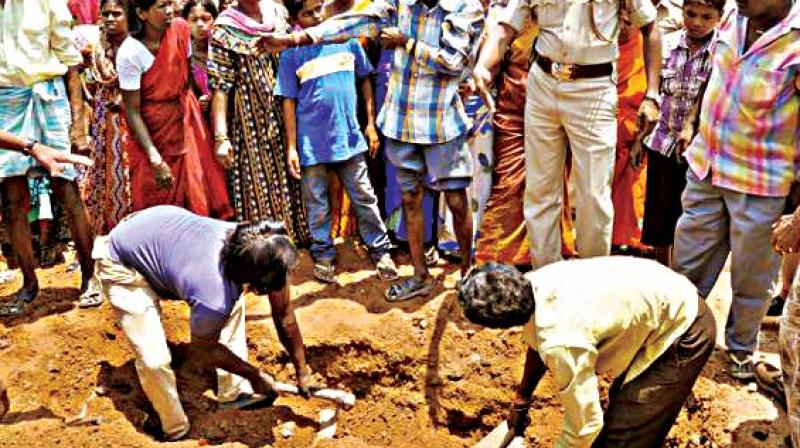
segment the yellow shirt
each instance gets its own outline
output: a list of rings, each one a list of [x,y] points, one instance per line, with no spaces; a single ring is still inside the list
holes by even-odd
[[[72,17],[64,0],[5,0],[5,5],[0,8],[0,86],[26,87],[65,74],[68,67],[78,64],[83,60],[75,45],[71,29]]]
[[[537,351],[558,385],[565,412],[564,428],[556,447],[589,447],[602,429],[603,418],[599,395],[597,373],[615,378],[624,374],[626,383],[641,374],[679,337],[690,327],[697,315],[698,295],[696,288],[688,279],[653,261],[617,256],[568,261],[551,264],[527,275],[533,287],[536,307],[534,314],[523,330],[523,340]]]

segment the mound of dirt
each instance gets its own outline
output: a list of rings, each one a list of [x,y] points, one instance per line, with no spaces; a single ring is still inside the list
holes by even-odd
[[[187,440],[168,446],[308,447],[354,448],[393,447],[470,447],[504,418],[522,369],[523,348],[518,330],[492,331],[469,324],[456,305],[454,292],[440,285],[431,296],[393,305],[382,300],[386,283],[378,280],[369,262],[342,247],[340,251],[339,285],[321,285],[310,276],[311,260],[305,253],[293,279],[293,301],[306,344],[308,361],[318,380],[330,386],[348,389],[358,397],[355,407],[338,415],[336,438],[326,441],[317,440],[319,412],[332,406],[324,401],[281,397],[273,408],[253,410],[217,410],[213,397],[214,373],[186,356],[189,337],[186,305],[178,301],[163,301],[162,318],[171,346],[182,402],[193,426]],[[77,309],[79,276],[61,265],[39,272],[43,293],[23,317],[0,320],[0,377],[8,389],[10,408],[0,422],[0,446],[139,447],[162,446],[146,432],[158,422],[138,383],[131,352],[108,304],[89,310]],[[693,400],[685,407],[668,439],[669,447],[775,447],[786,435],[786,420],[770,400],[729,378],[724,371],[724,356],[720,350],[712,358],[695,388]],[[283,381],[291,382],[293,369],[276,336],[266,299],[247,296],[249,360]],[[552,446],[561,429],[562,412],[557,392],[546,375],[536,392],[527,439],[530,446]],[[762,344],[765,352],[776,353],[774,331],[765,333]],[[725,301],[712,296],[719,322],[724,322]],[[441,265],[433,271],[441,278],[454,273],[456,267]],[[6,284],[0,292],[8,296],[19,284]],[[410,275],[410,267],[404,266],[401,274]]]

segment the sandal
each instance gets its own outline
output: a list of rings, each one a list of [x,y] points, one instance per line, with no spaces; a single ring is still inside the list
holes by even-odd
[[[433,280],[427,281],[412,277],[391,285],[385,292],[385,299],[390,302],[398,302],[408,300],[414,297],[422,295],[427,296],[434,288],[434,284]]]
[[[0,316],[4,316],[6,317],[22,315],[30,304],[38,295],[38,287],[32,290],[20,290],[11,301],[4,303],[0,306]]]
[[[325,261],[316,262],[313,267],[313,273],[314,277],[323,282],[328,283],[336,283],[335,266],[331,262]]]
[[[376,268],[380,279],[389,281],[398,279],[399,275],[396,267],[389,253],[384,253],[381,257],[376,263]]]
[[[85,309],[100,306],[105,301],[100,291],[95,290],[90,288],[85,291],[81,295],[79,299],[79,308]]]
[[[762,361],[755,364],[755,377],[758,387],[767,395],[777,401],[785,412],[787,409],[787,405],[782,371],[772,365]]]

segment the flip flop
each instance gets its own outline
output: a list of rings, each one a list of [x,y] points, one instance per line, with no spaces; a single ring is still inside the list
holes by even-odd
[[[755,364],[755,377],[757,385],[765,394],[777,401],[785,412],[787,409],[787,405],[782,371],[776,367],[762,361]]]
[[[336,283],[335,266],[328,262],[316,262],[313,267],[313,273],[314,277],[323,282],[328,283]]]
[[[385,292],[385,299],[390,302],[398,302],[408,300],[414,297],[423,295],[426,296],[434,289],[434,284],[433,280],[428,282],[412,277],[411,277],[391,285]]]
[[[25,311],[30,303],[30,302],[18,297],[16,297],[11,301],[3,304],[0,308],[0,316],[10,317],[13,316],[18,316],[24,314]]]
[[[399,275],[396,266],[391,258],[390,254],[386,253],[376,262],[376,268],[380,279],[389,281],[398,279]]]

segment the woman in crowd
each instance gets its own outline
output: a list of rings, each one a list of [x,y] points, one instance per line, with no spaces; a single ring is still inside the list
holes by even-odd
[[[211,31],[218,13],[216,5],[210,0],[190,0],[183,6],[182,17],[188,21],[190,27],[192,39],[192,56],[191,60],[192,88],[197,96],[204,113],[209,113],[211,96],[208,84],[208,74],[207,65],[209,41]]]
[[[117,57],[117,68],[127,120],[133,136],[126,145],[131,167],[131,187],[133,210],[140,210],[154,205],[165,204],[180,206],[200,215],[228,219],[234,215],[228,200],[223,167],[214,161],[211,136],[204,122],[199,102],[189,87],[189,63],[192,49],[189,25],[182,19],[173,19],[174,7],[172,0],[133,0],[129,13],[130,35],[121,45]]]
[[[255,43],[261,33],[288,30],[285,8],[271,1],[239,0],[236,5],[222,12],[217,19],[211,37],[208,65],[210,87],[213,91],[212,116],[217,159],[228,168],[228,187],[238,221],[255,221],[267,218],[284,222],[290,235],[300,246],[309,244],[310,237],[300,184],[288,175],[285,152],[281,102],[272,94],[277,73],[277,58],[272,53],[261,51]]]
[[[92,108],[94,118],[91,129],[91,155],[94,165],[86,173],[84,183],[84,197],[95,235],[107,235],[131,210],[130,178],[128,157],[124,150],[125,142],[130,138],[127,124],[122,112],[122,100],[117,74],[114,63],[121,44],[128,36],[128,22],[127,13],[129,6],[129,0],[103,0],[101,7],[103,29],[100,47],[93,47],[87,68],[88,78],[93,88]]]

